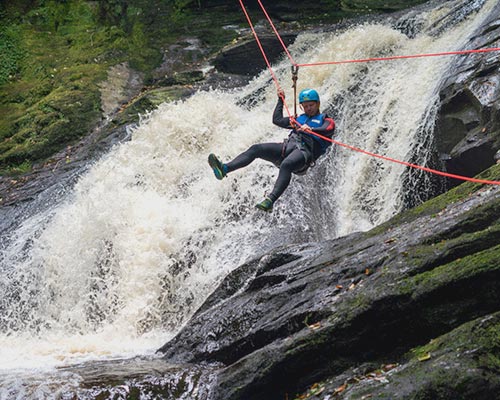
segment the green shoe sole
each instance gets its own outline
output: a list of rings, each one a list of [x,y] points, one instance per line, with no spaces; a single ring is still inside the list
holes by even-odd
[[[214,154],[210,154],[208,158],[208,162],[213,171],[215,176],[218,180],[222,180],[226,175],[224,172],[222,163]]]
[[[267,198],[261,202],[257,204],[256,205],[255,207],[263,211],[268,212],[272,212],[273,208],[273,201]]]

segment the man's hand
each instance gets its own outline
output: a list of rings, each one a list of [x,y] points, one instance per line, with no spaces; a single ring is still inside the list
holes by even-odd
[[[277,92],[278,97],[283,99],[284,101],[285,97],[285,93],[282,89],[278,89]]]
[[[300,131],[304,131],[304,132],[312,129],[311,128],[309,125],[305,124],[302,125],[296,130]]]

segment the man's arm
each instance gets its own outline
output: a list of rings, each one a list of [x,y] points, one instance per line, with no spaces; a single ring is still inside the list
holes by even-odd
[[[293,127],[290,122],[290,118],[288,117],[283,117],[283,105],[284,105],[282,97],[278,97],[278,101],[273,113],[273,124],[283,128],[292,129]]]
[[[323,136],[330,137],[330,139],[333,135],[335,130],[335,123],[333,119],[327,116],[325,116],[323,123],[321,127],[317,127],[311,130],[314,132],[319,134]]]

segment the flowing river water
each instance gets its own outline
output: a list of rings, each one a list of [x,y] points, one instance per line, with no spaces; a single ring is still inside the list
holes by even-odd
[[[272,126],[271,115],[278,96],[266,70],[241,89],[200,91],[184,101],[162,104],[133,130],[131,140],[114,147],[107,155],[93,164],[59,201],[50,202],[8,232],[0,242],[0,400],[52,398],[78,392],[82,374],[76,366],[91,369],[108,360],[125,360],[137,356],[155,358],[155,350],[172,338],[228,272],[244,262],[275,247],[300,242],[328,239],[371,228],[387,220],[405,206],[405,192],[417,198],[426,196],[411,189],[429,177],[423,174],[409,175],[404,166],[374,159],[343,148],[332,148],[305,176],[295,177],[270,216],[253,208],[272,187],[278,169],[260,160],[218,182],[205,162],[210,151],[227,161],[256,142],[283,140],[288,131]],[[419,59],[301,68],[298,88],[316,88],[321,95],[321,107],[338,122],[335,139],[373,152],[427,165],[432,157],[432,137],[439,100],[439,87],[455,57],[436,57]],[[290,50],[299,63],[459,50],[463,47],[497,1],[467,1],[446,1],[430,9],[413,12],[387,23],[364,23],[336,33],[301,34]],[[293,105],[289,64],[285,61],[274,66],[279,80],[285,89],[288,105]]]

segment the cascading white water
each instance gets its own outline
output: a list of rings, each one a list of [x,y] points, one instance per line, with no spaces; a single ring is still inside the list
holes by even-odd
[[[0,398],[18,382],[9,371],[53,367],[90,360],[152,353],[173,335],[230,270],[252,257],[291,242],[328,239],[359,230],[366,230],[390,218],[402,208],[401,192],[404,167],[339,148],[333,149],[304,177],[296,177],[270,215],[254,211],[254,205],[271,188],[278,171],[273,166],[259,161],[219,182],[213,176],[206,162],[208,153],[215,152],[226,161],[256,142],[282,140],[288,132],[271,125],[271,116],[277,95],[266,71],[244,88],[226,92],[217,90],[199,92],[185,101],[163,104],[136,128],[131,141],[116,147],[82,177],[64,203],[28,219],[9,237],[8,246],[0,251]],[[418,139],[432,132],[440,81],[453,58],[445,57],[414,60],[302,68],[298,87],[315,87],[322,95],[322,108],[336,115],[338,140],[373,152],[408,161],[418,150]],[[435,37],[422,33],[411,39],[392,27],[369,23],[338,34],[303,34],[290,49],[298,62],[307,62],[363,58],[392,54],[409,54],[460,49],[494,4],[491,0],[481,10]],[[418,16],[423,31],[461,1],[456,1]],[[275,67],[290,100],[288,63]]]

